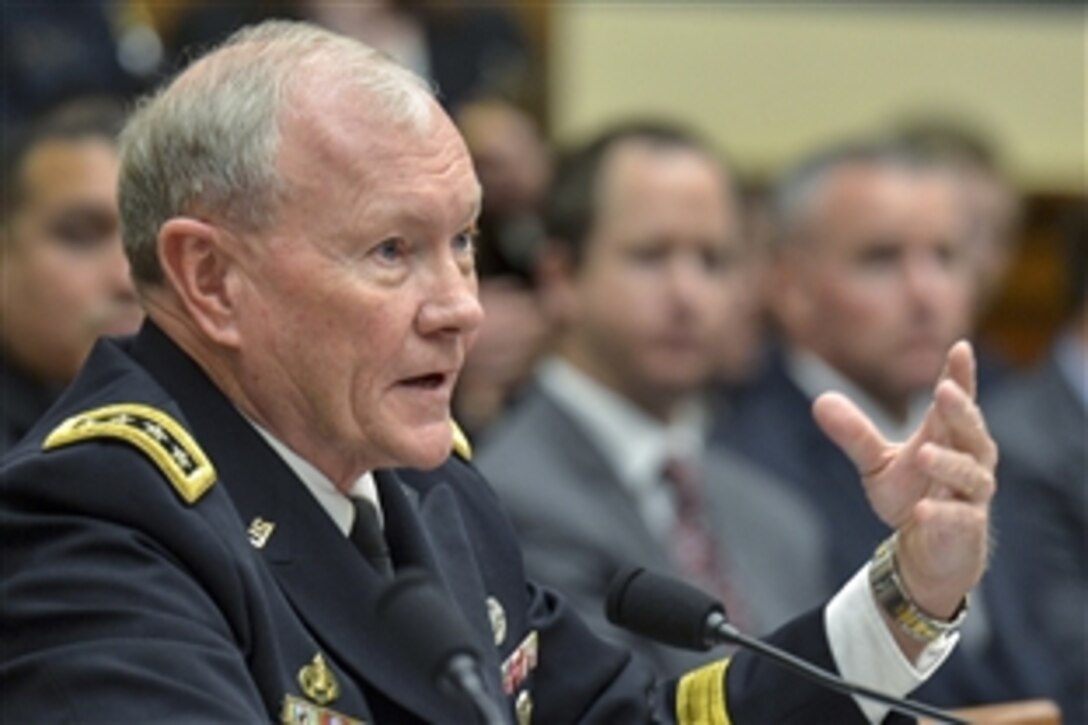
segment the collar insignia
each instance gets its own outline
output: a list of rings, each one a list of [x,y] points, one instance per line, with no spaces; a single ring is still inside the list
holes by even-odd
[[[274,530],[276,526],[274,522],[267,521],[260,517],[255,517],[247,529],[248,540],[255,549],[263,549]]]
[[[467,436],[457,423],[451,417],[450,422],[452,433],[452,452],[467,462],[472,460],[472,447]]]

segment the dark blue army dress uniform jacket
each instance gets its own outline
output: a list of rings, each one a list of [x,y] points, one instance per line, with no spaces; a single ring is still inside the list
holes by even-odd
[[[371,568],[300,481],[190,358],[150,322],[135,339],[100,342],[74,385],[3,464],[0,520],[3,537],[0,676],[0,719],[4,722],[261,722],[352,723],[473,722],[472,712],[447,698],[405,657],[395,632],[382,631],[371,615],[384,580]],[[594,636],[556,594],[526,581],[515,536],[488,485],[468,462],[453,455],[435,471],[396,470],[375,472],[394,564],[430,571],[468,622],[481,652],[485,684],[512,722],[540,723],[681,721],[754,723],[862,721],[851,699],[822,692],[744,654],[668,683],[656,683],[639,660]],[[820,612],[812,612],[774,635],[778,642],[826,667],[832,666]]]

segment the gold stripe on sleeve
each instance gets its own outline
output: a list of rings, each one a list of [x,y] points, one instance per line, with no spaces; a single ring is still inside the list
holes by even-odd
[[[731,721],[727,711],[725,684],[725,672],[730,662],[727,658],[689,672],[680,679],[677,690],[676,703],[677,722],[681,725],[730,725]]]

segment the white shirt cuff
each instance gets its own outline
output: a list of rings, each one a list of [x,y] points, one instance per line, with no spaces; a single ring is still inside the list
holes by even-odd
[[[947,635],[926,646],[915,664],[911,663],[902,652],[882,617],[869,583],[867,563],[832,599],[825,609],[824,618],[830,649],[840,674],[845,680],[870,687],[894,696],[903,697],[926,680],[952,652],[959,637],[958,632]],[[878,724],[889,712],[888,706],[855,696],[855,701],[870,722]]]

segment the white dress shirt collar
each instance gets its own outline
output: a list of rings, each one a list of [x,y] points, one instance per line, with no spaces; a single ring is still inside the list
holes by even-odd
[[[344,535],[348,535],[354,521],[355,509],[348,496],[344,495],[329,479],[314,466],[265,429],[247,418],[250,423],[302,482],[334,522]],[[371,502],[375,507],[381,520],[381,507],[372,473],[367,471],[353,485],[350,496],[354,498],[362,498]]]
[[[872,421],[882,435],[889,441],[904,441],[914,432],[923,420],[932,397],[928,392],[916,396],[910,403],[906,420],[900,421],[891,416],[884,407],[858,386],[811,352],[798,348],[790,348],[786,350],[785,363],[787,373],[811,401],[825,392],[837,391],[845,395],[859,407]]]
[[[652,529],[659,532],[667,529],[674,515],[668,494],[661,485],[661,471],[670,454],[697,460],[702,456],[705,427],[705,411],[699,401],[694,399],[680,406],[675,416],[667,423],[653,418],[622,397],[601,385],[562,358],[550,357],[537,368],[537,381],[566,413],[578,422],[622,484],[639,501],[639,509]]]

